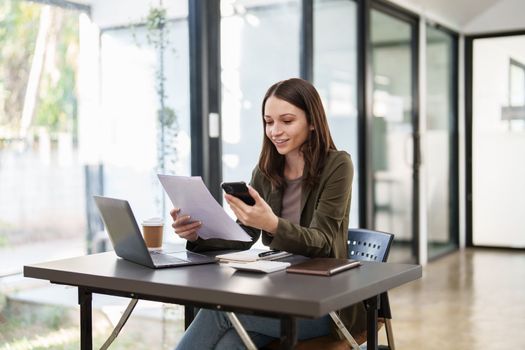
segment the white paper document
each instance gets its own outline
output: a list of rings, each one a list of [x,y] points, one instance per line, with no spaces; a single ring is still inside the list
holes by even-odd
[[[192,221],[202,221],[202,225],[198,232],[199,236],[203,239],[217,238],[226,240],[245,241],[251,241],[251,237],[230,217],[213,197],[206,187],[201,178],[197,176],[190,177],[186,176],[179,176],[163,175],[159,174],[158,177],[161,183],[175,208],[181,208],[180,215],[190,215]]]
[[[251,262],[261,260],[274,260],[284,258],[292,255],[291,253],[284,251],[277,251],[258,249],[252,249],[236,252],[223,254],[215,256],[222,262]]]

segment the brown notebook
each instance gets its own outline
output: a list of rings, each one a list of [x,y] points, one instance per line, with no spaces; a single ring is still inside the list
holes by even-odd
[[[314,258],[291,266],[286,269],[286,271],[291,273],[308,274],[315,275],[330,276],[338,273],[358,266],[361,264],[360,261],[349,259],[323,258]]]

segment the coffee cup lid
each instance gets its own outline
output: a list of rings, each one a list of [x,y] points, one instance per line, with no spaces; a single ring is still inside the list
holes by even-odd
[[[153,217],[155,218],[151,218],[143,220],[142,223],[143,226],[156,226],[163,225],[163,219],[158,217]]]

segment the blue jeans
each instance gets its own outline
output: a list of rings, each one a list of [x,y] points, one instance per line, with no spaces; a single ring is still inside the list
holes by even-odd
[[[204,350],[208,349],[223,350],[245,349],[244,345],[233,326],[224,312],[204,309],[201,309],[180,341],[175,350]],[[280,337],[280,320],[278,319],[250,315],[236,314],[243,326],[250,336],[252,340],[258,348],[267,345],[273,340]],[[301,340],[330,334],[330,318],[328,315],[318,319],[297,319],[297,338]]]

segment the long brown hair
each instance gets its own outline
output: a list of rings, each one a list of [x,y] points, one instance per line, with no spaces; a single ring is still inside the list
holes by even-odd
[[[330,133],[325,112],[319,94],[313,85],[307,81],[297,78],[292,78],[275,83],[269,88],[264,97],[262,104],[262,115],[264,135],[262,148],[258,165],[260,170],[271,182],[274,188],[283,189],[287,186],[284,176],[284,171],[285,157],[279,154],[270,139],[266,136],[264,116],[266,101],[272,96],[285,101],[304,111],[307,119],[308,125],[313,127],[308,138],[301,147],[304,159],[303,182],[303,186],[313,186],[318,180],[321,172],[325,164],[326,159],[330,150],[337,150]]]

